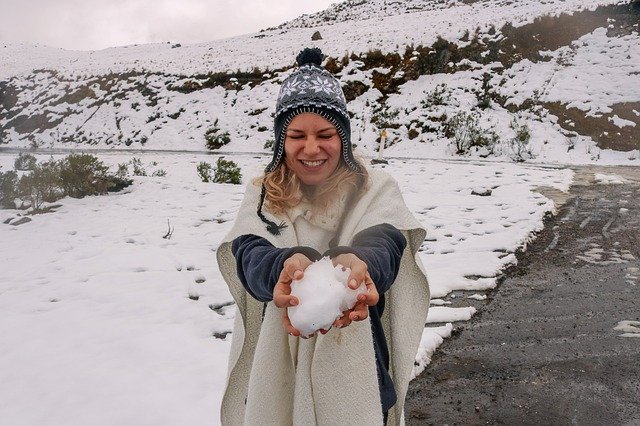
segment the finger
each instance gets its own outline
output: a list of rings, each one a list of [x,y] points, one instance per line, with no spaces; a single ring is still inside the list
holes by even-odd
[[[295,280],[301,280],[303,277],[304,276],[304,272],[302,270],[298,269],[293,272],[293,274],[292,278]]]
[[[352,311],[349,315],[349,318],[353,321],[361,321],[367,318],[368,314],[368,306],[362,303],[357,303],[354,307]]]
[[[273,301],[277,308],[286,308],[296,306],[299,304],[299,300],[297,297],[287,294],[280,294],[276,295],[274,291],[274,296]]]
[[[304,272],[299,260],[293,257],[288,259],[284,264],[284,268],[283,272],[289,280],[301,280],[304,275]]]
[[[349,277],[349,281],[348,284],[351,289],[357,289],[361,283],[365,281],[367,276],[367,266],[365,262],[359,261],[353,261],[351,267],[351,273]]]
[[[351,324],[351,320],[349,317],[349,313],[352,311],[351,310],[345,311],[344,311],[342,316],[333,323],[333,326],[337,328],[343,328]]]
[[[299,279],[300,275],[295,273],[298,273],[296,272],[302,273],[302,270],[300,266],[298,261],[297,261],[293,258],[291,258],[286,261],[285,260],[284,268],[284,272],[289,280],[298,279]]]
[[[375,306],[379,301],[379,294],[376,289],[375,285],[371,287],[367,286],[369,292],[360,294],[356,297],[358,302],[368,306]]]
[[[290,279],[301,280],[304,274],[304,271],[312,262],[304,255],[300,253],[296,253],[285,261],[283,268],[287,275]]]
[[[366,293],[360,294],[358,295],[357,300],[359,302],[365,305],[370,306],[374,306],[378,303],[379,297],[377,293],[377,292],[374,294]]]
[[[308,257],[305,256],[305,255],[299,254],[300,267],[302,271],[307,270],[305,269],[313,263]]]
[[[379,300],[379,294],[376,287],[374,282],[373,282],[369,273],[367,273],[365,279],[365,284],[367,292],[357,295],[357,301],[365,304],[369,306],[373,306],[377,304]]]
[[[280,308],[286,307],[288,301],[290,296],[291,288],[289,284],[281,281],[278,281],[274,287],[273,296],[273,300],[275,305]]]

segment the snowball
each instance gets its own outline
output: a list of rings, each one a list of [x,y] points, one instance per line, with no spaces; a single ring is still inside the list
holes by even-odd
[[[334,267],[330,258],[326,257],[310,265],[304,272],[304,277],[300,280],[293,280],[291,287],[291,294],[300,300],[297,306],[288,308],[288,315],[292,325],[299,330],[302,336],[309,336],[321,329],[329,329],[335,320],[341,317],[343,311],[353,308],[359,294],[366,293],[366,288],[363,282],[356,291],[348,287],[347,282],[351,271],[348,267],[344,269],[341,265]]]

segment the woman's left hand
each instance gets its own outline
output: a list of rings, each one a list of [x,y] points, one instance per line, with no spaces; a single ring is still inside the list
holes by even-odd
[[[376,305],[379,300],[379,295],[375,285],[370,276],[367,264],[352,253],[346,253],[337,256],[332,259],[334,266],[341,265],[346,268],[351,268],[351,273],[348,279],[348,286],[352,289],[356,289],[364,282],[367,292],[362,294],[358,295],[356,303],[352,309],[343,312],[343,315],[333,323],[333,326],[340,328],[347,326],[353,321],[361,321],[367,318],[368,314],[368,307]]]

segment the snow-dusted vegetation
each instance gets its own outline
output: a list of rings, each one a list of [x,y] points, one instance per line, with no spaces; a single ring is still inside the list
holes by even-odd
[[[34,168],[31,160],[23,158],[16,167],[17,152],[30,149],[39,163],[62,160],[68,150],[94,153],[112,174],[134,182],[116,193],[43,202],[39,214],[28,200],[11,197],[0,211],[0,375],[0,417],[11,424],[215,424],[224,384],[235,306],[214,261],[217,246],[235,218],[245,187],[270,159],[274,105],[280,82],[292,71],[293,59],[301,47],[320,46],[328,57],[324,63],[342,82],[352,116],[353,141],[362,157],[377,155],[381,132],[386,130],[385,169],[397,178],[408,206],[429,232],[419,254],[427,269],[432,298],[428,321],[416,359],[416,375],[424,369],[439,344],[452,332],[455,322],[468,320],[484,302],[506,268],[516,262],[515,252],[526,247],[556,205],[540,193],[540,186],[567,192],[573,173],[562,165],[587,163],[640,165],[640,74],[639,12],[623,0],[410,0],[346,0],[320,12],[253,34],[194,45],[172,43],[121,47],[85,52],[0,42],[0,173],[21,178]],[[601,175],[600,182],[621,183],[609,176]]]

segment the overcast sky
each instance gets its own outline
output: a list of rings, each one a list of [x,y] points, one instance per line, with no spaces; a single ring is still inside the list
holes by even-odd
[[[302,14],[320,11],[339,0],[0,0],[0,41],[39,43],[55,47],[88,50],[124,45],[157,42],[167,42],[196,43],[253,32],[285,22]]]

